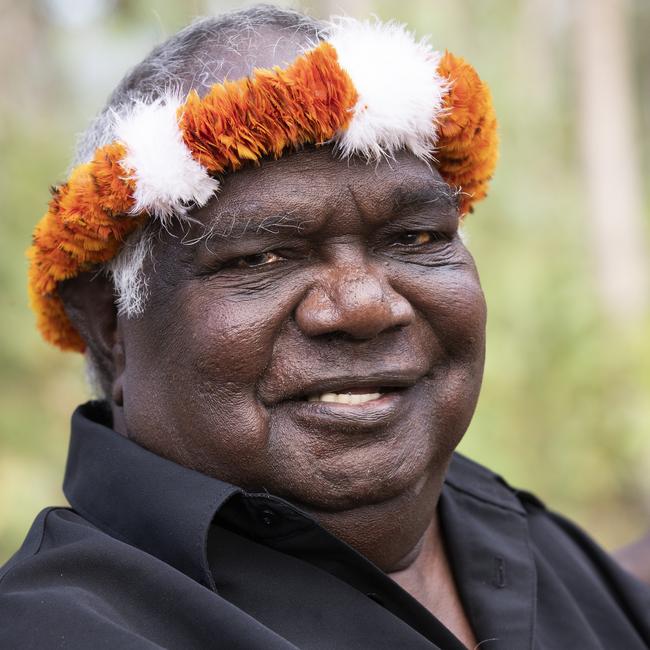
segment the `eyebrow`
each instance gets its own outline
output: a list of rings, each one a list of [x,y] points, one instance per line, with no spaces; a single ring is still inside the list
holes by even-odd
[[[215,216],[211,224],[205,227],[205,232],[199,239],[238,240],[248,234],[261,235],[277,235],[287,231],[302,231],[315,220],[308,217],[299,209],[284,211],[271,214],[264,214],[264,210],[254,205],[239,205],[237,209],[231,212],[221,212]]]
[[[436,180],[425,185],[415,186],[409,185],[399,186],[393,191],[387,204],[393,213],[400,213],[412,208],[427,205],[435,204],[445,211],[456,212],[459,208],[459,192],[451,187],[443,181]]]
[[[314,206],[297,205],[293,208],[271,213],[267,212],[269,206],[261,206],[254,202],[237,204],[236,209],[219,211],[214,216],[209,225],[205,226],[202,234],[185,242],[194,243],[203,240],[235,241],[251,234],[258,236],[288,234],[298,232],[309,234],[309,226],[320,220],[309,215]],[[434,180],[422,185],[407,184],[395,187],[382,202],[386,209],[388,218],[396,217],[420,207],[437,204],[444,213],[457,213],[459,202],[458,192],[441,180]]]

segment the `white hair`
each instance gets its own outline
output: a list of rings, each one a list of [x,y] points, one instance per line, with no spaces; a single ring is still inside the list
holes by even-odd
[[[277,33],[277,45],[284,40],[302,46],[320,40],[323,23],[301,13],[268,5],[257,5],[245,9],[224,14],[220,16],[199,19],[158,46],[124,77],[110,96],[105,107],[79,137],[71,168],[91,160],[96,149],[112,142],[118,137],[123,117],[137,111],[137,106],[159,102],[167,96],[183,97],[192,88],[201,94],[207,91],[215,81],[227,77],[229,72],[228,56],[249,61],[250,73],[255,63],[252,57],[246,56],[261,28],[268,28]],[[120,314],[132,318],[142,314],[148,299],[149,283],[144,264],[151,255],[154,238],[160,227],[168,227],[174,216],[170,211],[164,224],[154,219],[131,234],[116,257],[105,265],[103,270],[111,276],[114,286],[116,305]],[[108,388],[108,379],[90,346],[86,357],[87,373],[93,390],[98,396],[106,395]],[[202,201],[208,191],[217,187],[217,182],[200,178]],[[189,189],[190,200],[195,197]]]
[[[143,314],[148,295],[148,277],[144,270],[144,263],[151,253],[154,230],[151,226],[144,226],[129,237],[116,257],[107,265],[113,279],[118,314],[133,317]]]
[[[401,24],[338,18],[324,24],[296,12],[263,5],[217,17],[200,20],[163,43],[125,77],[108,100],[108,104],[80,141],[75,163],[90,160],[96,148],[115,140],[123,144],[127,153],[120,162],[129,178],[135,182],[133,210],[119,218],[128,219],[143,212],[153,217],[126,240],[118,255],[103,268],[112,277],[118,314],[132,319],[144,313],[149,295],[147,260],[152,257],[154,236],[163,228],[169,231],[175,222],[186,228],[196,221],[191,214],[192,208],[201,207],[219,190],[219,180],[197,161],[185,142],[176,118],[188,90],[207,91],[216,80],[228,77],[235,68],[225,69],[227,58],[246,61],[243,74],[251,73],[256,57],[254,52],[261,29],[271,30],[274,51],[287,44],[305,52],[323,37],[335,47],[340,67],[348,73],[359,95],[349,125],[331,140],[344,159],[356,154],[369,161],[393,157],[398,150],[407,149],[428,163],[433,162],[440,116],[444,113],[444,101],[450,83],[437,72],[441,55],[424,40],[419,41]],[[201,233],[190,241],[197,242],[203,237]]]
[[[173,109],[183,95],[191,88],[201,93],[207,91],[215,80],[227,76],[226,56],[234,54],[240,56],[250,47],[257,32],[263,27],[273,28],[279,33],[278,42],[284,39],[306,44],[319,39],[324,24],[301,13],[268,5],[257,5],[252,7],[218,16],[199,19],[157,47],[139,64],[126,75],[111,95],[105,107],[78,140],[73,166],[89,161],[97,148],[107,144],[124,135],[125,116],[131,116],[143,105],[160,104],[162,117],[167,116],[169,105]],[[148,281],[142,268],[151,250],[154,228],[141,228],[131,235],[115,259],[104,266],[114,280],[117,304],[121,314],[132,317],[142,314],[148,295]],[[188,189],[188,203],[205,201],[219,183],[201,178],[195,185],[202,184],[198,197]],[[182,206],[161,206],[166,228],[174,216],[183,212]],[[177,103],[166,101],[170,97],[177,97]]]

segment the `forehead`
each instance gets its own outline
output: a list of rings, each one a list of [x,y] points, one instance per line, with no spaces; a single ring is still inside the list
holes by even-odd
[[[437,170],[408,152],[401,152],[392,159],[369,163],[355,158],[341,160],[329,145],[283,155],[279,160],[269,160],[256,167],[251,166],[226,176],[216,197],[193,215],[200,224],[222,237],[237,236],[256,228],[277,228],[283,225],[299,226],[306,232],[316,230],[327,224],[334,224],[348,216],[351,211],[361,216],[368,225],[382,222],[405,206],[427,204],[441,214],[457,217],[457,195],[442,179]]]

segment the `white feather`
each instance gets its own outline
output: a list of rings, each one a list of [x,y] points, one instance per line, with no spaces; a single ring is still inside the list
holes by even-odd
[[[149,291],[147,274],[143,271],[146,258],[151,255],[154,230],[145,226],[132,234],[128,239],[116,257],[108,264],[112,273],[118,311],[119,314],[134,317],[143,313]]]
[[[169,94],[150,103],[139,102],[131,106],[126,113],[115,114],[115,126],[116,138],[125,146],[127,154],[120,164],[135,181],[136,188],[134,194],[135,204],[132,211],[138,213],[146,210],[166,224],[173,216],[183,217],[192,205],[203,206],[219,188],[218,181],[210,177],[205,168],[194,160],[190,151],[183,141],[177,118],[177,111],[182,102],[176,95]]]
[[[343,155],[361,154],[370,159],[392,156],[397,150],[406,147],[419,157],[429,160],[433,153],[437,136],[437,123],[443,109],[443,99],[449,88],[449,81],[438,74],[437,69],[441,56],[425,40],[417,41],[404,25],[374,21],[360,21],[350,18],[335,18],[327,31],[327,39],[336,49],[341,67],[349,73],[359,95],[350,126],[336,138]]]

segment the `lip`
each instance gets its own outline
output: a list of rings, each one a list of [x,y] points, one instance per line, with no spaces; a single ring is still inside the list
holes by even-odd
[[[311,429],[315,427],[335,428],[343,433],[351,426],[356,432],[366,431],[374,431],[379,426],[388,425],[405,412],[415,386],[411,383],[411,387],[404,387],[400,390],[385,393],[378,399],[355,405],[330,402],[311,402],[304,400],[286,400],[279,407],[286,411],[298,423]]]
[[[351,409],[358,412],[385,399],[413,386],[422,378],[421,372],[397,371],[356,375],[321,376],[316,380],[308,380],[293,386],[291,390],[277,396],[272,403],[291,402],[310,404],[320,407],[324,405],[335,407],[340,410]],[[368,388],[371,393],[379,388],[384,389],[385,394],[379,399],[356,405],[349,405],[326,402],[307,402],[307,397],[311,395],[317,395],[330,392],[341,392],[351,388],[356,389]],[[388,389],[399,389],[393,392]]]

